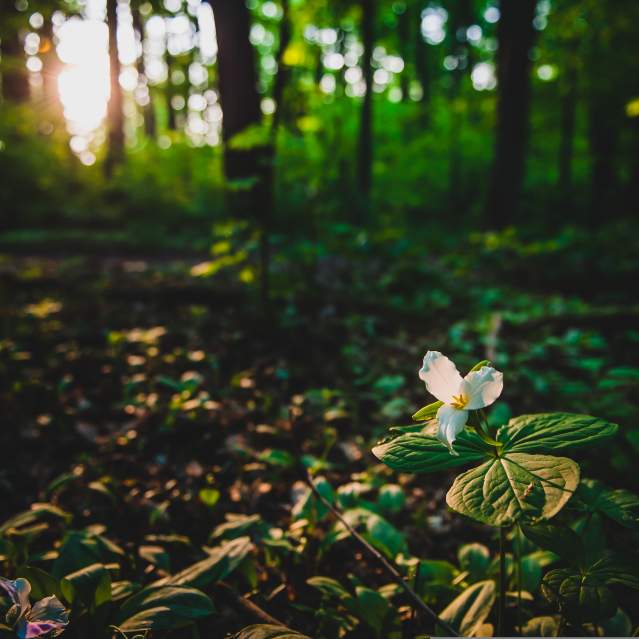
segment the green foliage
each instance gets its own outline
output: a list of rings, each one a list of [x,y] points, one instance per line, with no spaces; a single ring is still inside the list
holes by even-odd
[[[445,608],[440,615],[441,619],[448,622],[458,631],[461,636],[482,636],[482,627],[491,611],[496,599],[495,592],[495,582],[491,581],[481,581],[468,588]]]
[[[570,499],[579,482],[579,466],[568,458],[507,452],[502,455],[458,476],[446,496],[448,505],[462,514],[487,524],[495,526],[506,526],[525,521],[534,522],[553,517]]]

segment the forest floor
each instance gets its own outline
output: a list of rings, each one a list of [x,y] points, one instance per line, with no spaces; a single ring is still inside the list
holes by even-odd
[[[470,288],[461,283],[450,263],[436,265],[418,284],[429,288],[431,306],[383,303],[379,294],[349,296],[338,280],[353,277],[347,265],[326,265],[328,285],[276,297],[271,316],[262,314],[250,289],[221,278],[194,278],[191,269],[202,258],[157,259],[144,256],[61,257],[0,255],[0,280],[5,298],[1,315],[0,374],[4,424],[0,438],[5,454],[0,476],[1,522],[37,501],[48,501],[73,514],[74,529],[102,523],[110,537],[136,559],[127,571],[142,583],[189,565],[200,546],[247,534],[259,544],[233,581],[233,587],[283,622],[306,632],[330,621],[330,611],[318,609],[319,594],[305,582],[314,575],[327,575],[346,583],[348,575],[379,588],[388,579],[340,534],[332,519],[309,496],[305,467],[324,477],[342,508],[370,507],[384,522],[374,537],[387,554],[454,561],[458,545],[486,534],[448,510],[443,499],[451,477],[398,475],[378,463],[370,451],[391,424],[409,424],[411,414],[430,400],[416,374],[427,349],[448,353],[463,369],[486,357],[505,372],[504,402],[490,417],[497,423],[519,413],[564,410],[596,414],[622,425],[622,433],[606,453],[605,469],[596,450],[579,459],[584,470],[614,485],[637,490],[639,479],[628,475],[639,447],[639,431],[631,429],[639,414],[635,398],[639,385],[639,309],[631,304],[580,292],[536,293],[536,287],[489,286],[481,279]],[[243,613],[228,606],[219,625],[220,632],[238,630]],[[384,485],[400,486],[401,501],[390,501]]]

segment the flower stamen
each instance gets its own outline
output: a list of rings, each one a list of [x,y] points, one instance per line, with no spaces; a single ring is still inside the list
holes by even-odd
[[[457,395],[453,395],[450,404],[453,407],[460,410],[464,409],[468,402],[468,398],[462,394]]]

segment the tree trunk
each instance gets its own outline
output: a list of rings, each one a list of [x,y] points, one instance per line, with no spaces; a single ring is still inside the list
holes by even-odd
[[[233,148],[231,141],[237,135],[262,122],[260,99],[257,89],[257,76],[252,45],[249,40],[250,16],[245,3],[237,0],[209,0],[213,9],[218,47],[218,72],[220,101],[223,113],[222,130],[224,145],[224,168],[227,181],[246,182],[252,185],[242,189],[234,189],[230,204],[237,215],[252,218],[258,225],[260,232],[260,290],[263,309],[268,310],[270,255],[269,237],[273,204],[272,179],[272,154],[268,145],[259,145],[246,149]]]
[[[399,80],[402,97],[402,101],[408,101],[410,89],[410,77],[408,71],[409,60],[413,59],[412,49],[414,44],[411,37],[411,30],[413,15],[413,7],[408,4],[403,12],[398,17],[399,50],[404,62],[404,68],[400,74]]]
[[[422,89],[422,93],[420,101],[427,121],[428,117],[428,111],[431,95],[431,75],[430,70],[428,45],[425,43],[421,28],[422,17],[420,8],[416,5],[415,9],[416,15],[416,27],[414,31],[415,43],[414,51],[415,57],[415,67],[416,75]]]
[[[492,176],[488,195],[486,217],[492,228],[502,228],[514,220],[519,202],[524,173],[530,97],[530,62],[529,53],[534,40],[533,22],[537,0],[503,0],[500,5],[501,15],[498,25],[497,77],[498,81],[496,142]]]
[[[249,13],[245,3],[237,0],[216,0],[210,2],[213,9],[218,45],[218,69],[220,100],[223,113],[222,133],[225,145],[224,152],[225,171],[227,179],[232,180],[254,178],[260,174],[259,160],[261,155],[254,149],[233,149],[229,144],[231,139],[248,128],[261,123],[260,99],[257,90],[257,78],[253,50],[249,40],[250,20]]]
[[[110,177],[115,167],[122,162],[124,155],[124,135],[123,96],[119,79],[121,68],[118,52],[117,37],[117,10],[118,0],[107,0],[107,20],[109,36],[109,52],[110,94],[107,113],[108,145],[105,167],[106,175]]]
[[[559,160],[559,192],[563,207],[569,207],[571,202],[572,188],[572,167],[576,118],[577,92],[577,70],[573,67],[567,72],[566,83],[561,98],[561,114]]]
[[[136,2],[131,8],[133,20],[133,26],[139,37],[141,49],[140,55],[137,61],[137,68],[139,80],[146,83],[149,99],[148,103],[142,107],[142,112],[145,135],[151,139],[155,139],[156,135],[156,121],[151,89],[148,83],[148,78],[146,72],[144,50],[145,28],[143,19],[139,9],[139,6]]]
[[[364,50],[363,52],[362,65],[365,90],[360,116],[360,123],[358,147],[358,186],[361,199],[360,213],[367,214],[370,209],[370,199],[372,183],[373,145],[372,139],[373,129],[372,124],[373,80],[372,55],[374,44],[374,34],[375,0],[361,0],[362,16],[362,37]]]
[[[23,103],[29,100],[30,94],[29,78],[25,63],[25,57],[22,39],[15,19],[17,11],[13,10],[13,3],[7,2],[11,9],[3,6],[0,10],[0,14],[5,32],[0,43],[2,60],[2,96],[4,100],[16,104]]]

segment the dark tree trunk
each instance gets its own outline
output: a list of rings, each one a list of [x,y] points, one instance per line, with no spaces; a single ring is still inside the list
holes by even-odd
[[[118,0],[107,0],[107,20],[109,36],[110,95],[107,113],[108,139],[108,145],[105,169],[107,176],[111,176],[115,167],[122,162],[124,155],[124,137],[123,96],[119,79],[121,68],[118,52],[117,39],[117,10]]]
[[[8,33],[1,39],[2,71],[2,97],[9,102],[16,104],[28,101],[30,96],[29,78],[25,63],[25,55],[20,31],[15,24],[15,11],[3,6],[0,10],[0,16]],[[6,26],[9,19],[13,24]],[[12,8],[13,3],[7,2]]]
[[[167,73],[167,79],[165,95],[167,119],[166,120],[166,126],[169,131],[177,131],[177,122],[176,113],[172,103],[174,97],[177,93],[174,86],[172,77],[173,73],[176,69],[176,65],[175,58],[167,51],[166,55]]]
[[[282,7],[283,13],[280,24],[279,41],[278,51],[276,56],[277,70],[274,81],[273,94],[273,99],[275,103],[275,110],[273,116],[271,131],[271,146],[274,147],[276,137],[278,128],[283,116],[282,110],[284,91],[288,81],[289,71],[284,63],[284,54],[290,43],[291,37],[291,25],[289,11],[289,0],[282,0]],[[272,151],[275,152],[273,147]]]
[[[574,67],[568,71],[561,98],[561,114],[559,160],[559,190],[561,201],[564,207],[570,206],[572,191],[572,167],[576,118],[577,94],[577,73]]]
[[[498,25],[497,75],[498,79],[496,143],[491,182],[488,195],[486,217],[490,225],[495,228],[501,228],[513,221],[519,202],[524,173],[530,97],[530,62],[529,53],[534,40],[533,22],[537,0],[503,0],[500,5],[501,15]]]
[[[361,205],[360,212],[366,214],[370,208],[370,196],[372,184],[373,144],[372,138],[373,132],[372,120],[373,114],[373,79],[372,56],[374,44],[374,34],[375,0],[361,0],[362,16],[362,39],[364,48],[362,62],[365,91],[360,116],[360,123],[358,147],[358,186],[361,199]]]
[[[142,107],[142,112],[145,134],[153,140],[156,136],[156,122],[153,99],[146,72],[144,50],[145,26],[144,21],[140,12],[139,7],[136,2],[131,8],[133,19],[133,26],[138,35],[140,43],[141,49],[140,55],[137,61],[137,69],[140,80],[146,83],[149,98],[149,102]]]
[[[431,79],[429,53],[428,46],[424,40],[421,28],[421,9],[417,6],[415,7],[416,17],[416,23],[414,32],[415,42],[414,53],[415,51],[415,67],[416,75],[422,89],[422,95],[420,101],[426,116],[428,116],[428,111],[431,95]]]
[[[411,35],[411,30],[413,15],[413,6],[407,5],[403,13],[399,15],[398,21],[399,47],[400,53],[404,61],[404,68],[401,73],[399,78],[402,95],[402,101],[408,101],[410,89],[410,77],[408,71],[408,66],[409,60],[413,59],[412,49],[414,44]]]
[[[253,180],[253,187],[234,191],[231,205],[237,215],[252,217],[260,228],[260,281],[262,305],[264,310],[268,310],[270,253],[269,238],[273,203],[272,180],[272,154],[267,145],[243,149],[233,148],[231,142],[234,137],[253,126],[260,126],[262,118],[253,49],[249,40],[250,22],[249,12],[244,2],[237,0],[209,0],[214,14],[218,47],[218,72],[220,99],[223,115],[222,130],[224,145],[224,168],[227,181]]]
[[[248,10],[244,2],[236,0],[215,0],[210,3],[213,9],[218,45],[218,70],[220,99],[223,115],[223,139],[225,143],[224,156],[226,177],[230,180],[253,178],[261,174],[260,153],[253,149],[233,149],[228,143],[234,136],[250,127],[261,123],[260,99],[257,89],[257,78],[253,50],[249,40],[250,19]]]

